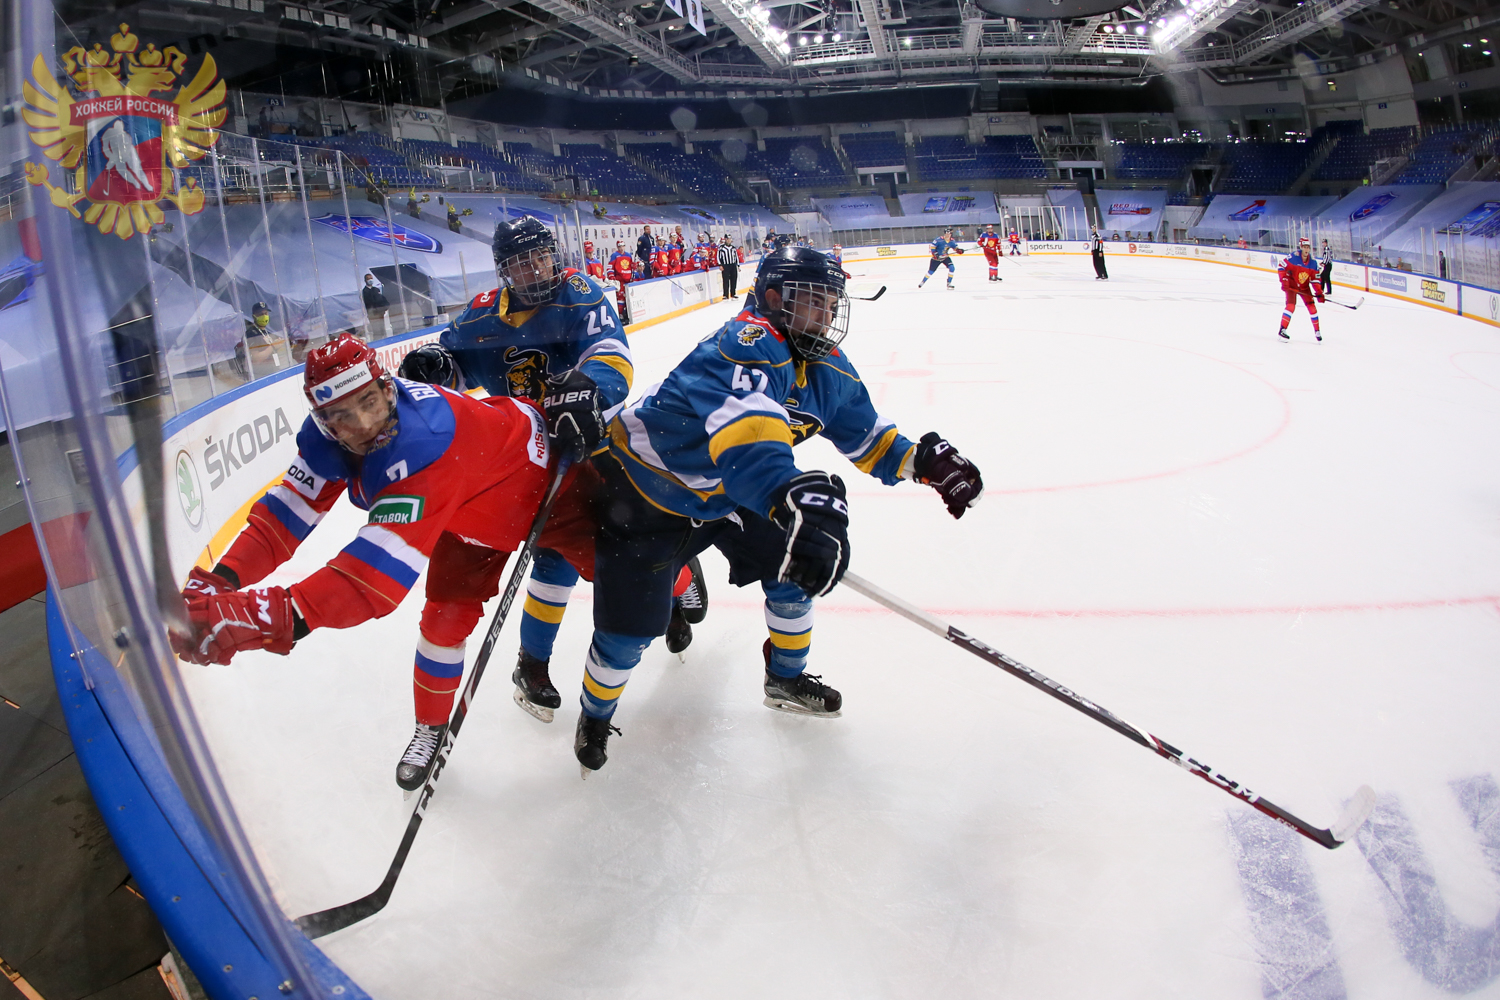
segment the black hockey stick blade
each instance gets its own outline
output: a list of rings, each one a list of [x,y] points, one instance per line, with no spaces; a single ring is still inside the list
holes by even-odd
[[[874,295],[866,297],[867,296],[851,296],[851,298],[861,301],[876,301],[886,292],[887,288],[883,284]]]
[[[842,580],[844,585],[981,658],[1145,747],[1326,848],[1333,849],[1350,839],[1371,813],[1376,803],[1375,793],[1367,786],[1360,786],[1337,821],[1329,828],[1318,828],[1255,793],[1209,766],[1186,756],[1183,752],[1120,718],[1108,710],[1018,661],[896,597],[852,573],[846,572]]]
[[[571,461],[563,457],[554,473],[542,503],[534,518],[486,635],[426,782],[420,794],[397,851],[381,883],[373,892],[351,902],[299,917],[294,923],[310,938],[315,939],[363,920],[377,913],[388,903],[412,847],[439,778],[461,728],[509,610],[525,576],[535,547],[558,495]]]
[[[1352,310],[1356,310],[1362,305],[1365,300],[1363,296],[1353,305],[1337,301],[1331,298],[1326,299],[1327,302]]]

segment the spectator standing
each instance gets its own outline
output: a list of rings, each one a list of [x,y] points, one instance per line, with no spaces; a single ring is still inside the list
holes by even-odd
[[[647,225],[642,227],[642,231],[637,243],[636,258],[641,262],[642,272],[641,278],[650,278],[654,276],[653,265],[653,250],[655,246],[655,242],[650,232],[650,227]]]
[[[722,288],[723,298],[728,299],[736,297],[737,289],[738,251],[731,243],[730,237],[727,233],[722,236],[721,241],[716,250],[717,256],[717,263],[721,270]]]
[[[386,319],[390,304],[372,273],[367,273],[364,277],[364,287],[361,292],[362,300],[373,337],[387,332]]]
[[[1448,276],[1448,263],[1443,251],[1439,250],[1437,254],[1437,263],[1438,277],[1445,280]]]

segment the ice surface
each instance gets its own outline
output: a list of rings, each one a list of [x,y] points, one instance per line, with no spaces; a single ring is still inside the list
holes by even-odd
[[[981,505],[955,523],[928,488],[863,478],[820,439],[798,448],[799,465],[839,472],[850,483],[854,570],[1062,682],[1320,826],[1332,823],[1360,783],[1378,790],[1386,823],[1333,853],[1246,821],[1229,797],[924,630],[843,590],[819,603],[811,667],[844,692],[844,718],[828,721],[776,714],[760,705],[760,593],[729,588],[717,552],[705,556],[713,606],[683,664],[656,643],[623,696],[608,766],[582,783],[570,748],[591,604],[587,584],[577,590],[552,667],[565,704],[550,727],[518,711],[508,698],[517,612],[513,614],[390,906],[319,944],[376,997],[927,998],[1439,998],[1443,949],[1493,955],[1500,886],[1493,820],[1457,792],[1500,772],[1500,670],[1500,330],[1372,295],[1357,313],[1326,306],[1321,344],[1299,310],[1290,344],[1274,336],[1282,301],[1273,276],[1199,261],[1110,258],[1111,281],[1094,282],[1087,257],[1006,259],[997,285],[974,253],[958,260],[960,289],[916,288],[921,260],[851,263],[861,295],[891,285],[878,304],[855,303],[848,350],[883,412],[912,437],[936,428],[980,465],[989,489]],[[391,774],[411,732],[411,657],[422,600],[417,592],[393,615],[351,631],[314,633],[289,657],[242,654],[230,668],[189,668],[193,695],[235,803],[290,915],[321,909],[370,892],[384,873],[409,815]],[[634,334],[637,386],[653,384],[732,309],[722,304]],[[275,580],[289,583],[321,564],[353,534],[360,512],[342,503]],[[1500,986],[1471,961],[1462,988],[1500,998]]]

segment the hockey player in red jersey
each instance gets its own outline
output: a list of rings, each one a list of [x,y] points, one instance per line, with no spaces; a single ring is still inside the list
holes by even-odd
[[[984,253],[988,266],[989,275],[988,281],[1002,281],[998,274],[998,266],[1002,243],[999,235],[994,232],[993,224],[987,224],[984,231],[977,240],[978,245]]]
[[[606,274],[608,279],[617,283],[617,300],[619,314],[626,323],[630,322],[626,302],[625,285],[637,278],[637,261],[626,249],[623,240],[617,240],[616,249],[609,261]]]
[[[1318,302],[1326,301],[1320,279],[1320,265],[1312,256],[1309,241],[1305,238],[1299,241],[1298,252],[1283,259],[1278,265],[1278,274],[1281,288],[1285,294],[1285,304],[1277,334],[1283,339],[1290,340],[1288,329],[1299,295],[1307,309],[1317,340],[1321,341],[1320,321],[1314,299]]]
[[[211,572],[194,567],[185,592],[194,637],[172,637],[177,653],[195,663],[227,664],[238,651],[263,649],[284,655],[313,629],[352,627],[393,612],[427,569],[426,596],[417,644],[414,689],[416,730],[397,770],[397,784],[409,791],[422,786],[445,732],[464,665],[464,644],[481,617],[483,602],[496,595],[507,556],[524,540],[549,478],[549,429],[539,406],[528,400],[499,396],[482,401],[444,388],[389,376],[370,347],[347,333],[307,355],[303,387],[312,410],[297,435],[298,453],[283,481],[254,504],[243,531]],[[369,512],[367,523],[329,564],[289,587],[243,588],[259,582],[291,556],[345,491],[354,505]],[[584,577],[593,578],[593,470],[579,465],[557,502],[539,544],[562,554]]]
[[[1015,256],[1019,255],[1020,237],[1018,231],[1012,230],[1007,238],[1010,245],[1010,255]]]
[[[686,250],[680,229],[672,238],[667,250],[667,269],[661,273],[671,275],[681,274],[684,269],[684,259]]]
[[[668,247],[662,242],[656,242],[651,251],[651,277],[658,277],[666,276],[672,274]]]
[[[595,257],[595,248],[592,241],[584,241],[585,272],[590,276],[602,282],[607,281],[605,265]]]

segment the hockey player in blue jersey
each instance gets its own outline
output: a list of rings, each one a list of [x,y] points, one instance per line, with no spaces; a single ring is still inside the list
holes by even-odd
[[[837,476],[796,467],[792,446],[816,433],[825,436],[860,470],[890,485],[907,478],[933,486],[956,518],[983,493],[980,472],[935,432],[913,443],[877,413],[854,367],[837,348],[848,330],[849,306],[843,273],[825,254],[806,248],[783,248],[768,254],[756,278],[753,303],[701,343],[647,396],[622,410],[609,424],[609,446],[593,459],[601,478],[594,570],[595,630],[585,667],[575,751],[585,777],[605,764],[612,717],[631,671],[648,645],[669,625],[672,581],[682,565],[712,544],[727,557],[733,585],[762,584],[770,637],[763,646],[765,703],[771,708],[817,716],[838,716],[842,695],[805,670],[810,647],[813,602],[836,586],[849,562],[845,487]]]
[[[930,259],[928,273],[920,280],[918,288],[923,287],[927,281],[940,266],[946,266],[948,270],[947,288],[952,291],[955,269],[950,254],[955,253],[961,254],[965,252],[954,238],[953,230],[949,228],[944,231],[943,235],[935,239],[930,245]]]
[[[400,369],[401,376],[460,390],[482,388],[491,395],[531,399],[545,405],[549,428],[561,448],[581,461],[599,445],[608,416],[628,396],[634,372],[630,352],[609,290],[592,277],[559,264],[554,235],[537,219],[527,216],[515,222],[501,222],[494,231],[493,252],[503,286],[480,294],[441,335],[439,342],[408,353]],[[549,678],[548,665],[558,629],[578,572],[556,551],[538,548],[522,615],[520,653],[514,675],[516,703],[542,721],[550,722],[561,698]],[[690,620],[702,620],[695,591],[674,616],[674,651],[684,650],[691,639]]]

